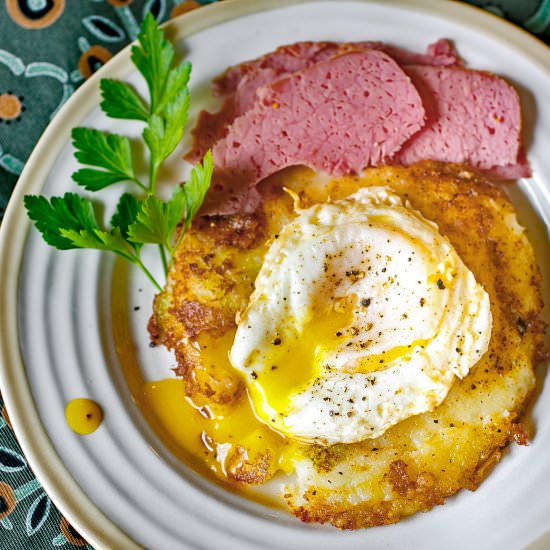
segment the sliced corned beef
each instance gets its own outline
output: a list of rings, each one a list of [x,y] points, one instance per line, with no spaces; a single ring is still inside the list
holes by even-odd
[[[220,213],[220,205],[226,205],[267,176],[287,166],[302,164],[337,175],[360,172],[365,167],[378,165],[392,158],[406,140],[420,129],[424,123],[424,109],[418,92],[407,76],[392,58],[380,51],[364,50],[338,55],[282,79],[260,90],[258,102],[229,127],[227,135],[213,146],[214,172],[214,184],[207,196],[205,212]]]
[[[193,138],[192,148],[185,154],[185,159],[193,163],[200,161],[204,155],[215,143],[226,135],[228,127],[236,118],[252,108],[257,98],[257,90],[276,81],[280,76],[279,72],[269,68],[255,70],[243,75],[237,86],[235,93],[229,95],[224,101],[219,111],[212,113],[205,111],[200,112],[195,126],[191,133]]]
[[[301,42],[280,47],[273,52],[255,60],[245,62],[230,68],[212,82],[214,94],[227,96],[218,112],[212,113],[202,111],[192,132],[193,141],[191,149],[185,154],[185,159],[193,163],[197,163],[215,143],[226,135],[228,127],[235,118],[245,113],[255,102],[257,90],[287,75],[304,69],[336,55],[350,51],[371,49],[383,51],[389,55],[399,64],[453,65],[460,61],[452,44],[447,39],[441,39],[428,46],[425,54],[416,53],[386,43],[369,41],[345,43],[327,42]]]
[[[488,73],[460,68],[436,67],[414,65],[404,67],[421,95],[427,114],[426,126],[405,144],[393,161],[398,164],[409,165],[425,159],[447,162],[464,163],[497,177],[506,179],[529,175],[529,168],[524,158],[520,156],[521,118],[519,99],[514,88],[501,78]]]
[[[300,42],[279,47],[274,51],[251,61],[244,62],[229,68],[219,76],[213,80],[212,86],[215,95],[224,95],[234,92],[243,76],[258,69],[271,69],[277,72],[286,74],[298,71],[349,49],[371,49],[384,51],[400,64],[454,65],[460,62],[458,55],[452,44],[446,39],[441,39],[429,45],[425,54],[420,54],[379,41],[369,41],[341,43],[327,41],[317,42]]]

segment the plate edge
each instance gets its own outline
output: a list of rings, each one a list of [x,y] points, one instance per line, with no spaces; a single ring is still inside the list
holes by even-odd
[[[45,130],[27,161],[10,199],[0,229],[0,256],[3,260],[0,266],[0,325],[4,328],[0,333],[0,388],[17,438],[29,463],[38,479],[61,512],[95,548],[140,548],[114,522],[105,516],[83,491],[65,468],[54,448],[40,420],[24,370],[18,335],[18,286],[24,245],[30,226],[22,205],[23,194],[39,192],[57,154],[45,154],[48,150],[58,154],[66,141],[71,120],[79,118],[83,107],[92,108],[99,100],[98,81],[108,75],[118,77],[126,75],[131,68],[129,44],[76,91]],[[550,48],[523,29],[477,7],[449,0],[353,0],[357,2],[408,8],[450,19],[459,24],[465,24],[518,50],[545,71],[550,72]],[[318,1],[329,2],[334,0],[226,0],[183,15],[163,25],[171,39],[181,39],[212,26],[243,16],[279,8]],[[473,25],[467,14],[476,13],[476,20]],[[525,50],[524,41],[530,44],[529,51]],[[43,157],[50,159],[47,163],[41,163]],[[17,268],[11,268],[15,261]]]

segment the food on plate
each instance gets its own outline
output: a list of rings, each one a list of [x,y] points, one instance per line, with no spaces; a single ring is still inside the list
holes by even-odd
[[[193,147],[185,157],[191,162],[198,162],[214,144],[225,135],[227,128],[235,118],[245,113],[254,105],[257,90],[293,73],[300,71],[337,55],[351,51],[375,50],[384,52],[401,65],[410,64],[424,64],[438,66],[459,64],[459,58],[452,45],[448,40],[442,39],[428,46],[426,54],[418,54],[386,43],[369,41],[342,44],[334,42],[303,42],[279,47],[278,49],[255,60],[242,63],[230,68],[212,82],[212,88],[215,95],[224,97],[224,101],[219,111],[212,113],[201,111],[193,135]]]
[[[451,68],[415,65],[409,65],[405,69],[422,96],[427,113],[426,125],[401,149],[395,158],[398,164],[410,165],[421,160],[427,159],[446,162],[465,163],[494,177],[511,179],[530,175],[529,167],[521,149],[521,115],[518,95],[512,86],[502,79],[488,73],[456,67]]]
[[[424,64],[440,66],[454,65],[461,62],[451,42],[445,39],[441,39],[427,46],[426,54],[420,54],[379,41],[369,41],[341,43],[328,41],[316,42],[301,42],[281,46],[274,51],[251,61],[246,61],[229,68],[213,80],[213,90],[216,95],[223,96],[236,91],[244,76],[266,69],[274,70],[279,76],[298,71],[349,49],[357,50],[366,49],[383,51],[389,55],[401,64]]]
[[[277,81],[259,91],[255,106],[233,122],[224,138],[215,143],[212,150],[217,190],[223,187],[223,191],[207,195],[205,206],[209,208],[210,198],[214,198],[216,205],[238,202],[240,193],[276,171],[290,165],[303,164],[337,175],[352,172],[357,173],[367,166],[376,166],[395,154],[409,138],[423,126],[425,114],[420,96],[402,69],[385,53],[373,49],[335,56]]]
[[[66,406],[65,411],[65,415],[67,423],[72,430],[79,435],[87,435],[94,432],[101,424],[103,419],[103,412],[101,406],[94,401],[87,398],[77,398],[70,401]]]
[[[150,384],[143,389],[146,403],[197,466],[239,488],[278,482],[284,500],[295,515],[306,522],[328,522],[343,529],[388,524],[441,503],[462,488],[475,489],[501,457],[502,449],[511,441],[526,444],[521,418],[535,387],[534,368],[540,357],[544,331],[540,273],[531,247],[504,192],[485,177],[506,178],[530,173],[522,151],[520,105],[515,89],[496,75],[464,68],[450,42],[441,39],[420,55],[380,43],[298,43],[229,69],[213,81],[213,92],[225,98],[219,111],[199,115],[189,159],[212,146],[214,178],[202,212],[175,253],[165,289],[156,298],[149,328],[153,341],[175,351],[180,379]],[[174,419],[186,417],[184,431]]]
[[[379,43],[304,43],[283,47],[257,60],[238,65],[214,81],[213,91],[227,95],[218,112],[200,114],[193,132],[194,143],[186,158],[193,160],[208,148],[212,147],[215,185],[207,198],[203,212],[209,214],[227,214],[254,210],[258,205],[259,197],[254,187],[257,182],[283,167],[303,164],[336,175],[360,172],[363,168],[385,164],[409,165],[420,160],[464,163],[493,177],[503,179],[529,175],[529,168],[521,144],[521,115],[518,95],[511,85],[495,75],[462,67],[456,53],[447,41],[441,40],[428,48],[427,55],[418,54]],[[395,55],[393,72],[400,75],[397,80],[388,73],[387,59]],[[412,100],[412,87],[421,99]],[[377,60],[386,59],[385,66]]]
[[[241,490],[274,482],[290,510],[305,522],[327,522],[343,529],[388,524],[441,503],[462,488],[476,489],[510,442],[527,443],[521,419],[535,386],[534,367],[540,358],[545,327],[542,321],[541,278],[532,249],[503,190],[487,180],[529,174],[522,147],[519,97],[510,85],[494,75],[465,69],[450,42],[441,39],[419,54],[379,42],[348,43],[310,42],[282,47],[262,57],[230,68],[214,81],[214,92],[225,98],[219,112],[200,114],[188,158],[206,155],[167,202],[156,194],[157,170],[178,144],[187,118],[189,63],[170,67],[175,53],[150,15],[145,19],[131,58],[149,86],[150,101],[147,105],[127,83],[102,80],[103,110],[108,116],[143,121],[143,139],[149,151],[149,182],[143,183],[135,173],[129,139],[82,127],[72,132],[76,159],[84,165],[72,178],[90,192],[127,180],[143,194],[122,194],[108,229],[101,229],[89,200],[72,192],[52,199],[27,195],[24,204],[46,242],[58,248],[94,248],[112,251],[138,266],[159,290],[149,328],[153,342],[175,351],[178,379],[144,383],[138,401],[195,468]],[[67,421],[77,433],[89,433],[102,421],[101,407],[79,398],[66,405]],[[142,262],[143,244],[158,244],[167,280],[163,289]]]
[[[444,400],[456,377],[463,378],[487,350],[491,332],[491,316],[488,295],[475,280],[450,243],[438,233],[437,227],[386,187],[366,187],[338,201],[313,205],[304,209],[295,207],[297,217],[282,227],[265,254],[245,311],[239,313],[236,333],[229,355],[231,364],[241,372],[257,417],[288,438],[323,444],[352,443],[380,436],[391,426],[415,414],[432,410]]]
[[[179,443],[194,457],[193,466],[207,468],[232,485],[240,488],[273,480],[282,485],[281,494],[293,513],[306,522],[328,522],[342,528],[357,528],[396,522],[402,517],[431,508],[462,488],[475,489],[501,457],[502,448],[514,440],[524,444],[526,439],[520,420],[535,386],[534,368],[542,343],[544,326],[540,319],[542,305],[540,275],[532,249],[504,192],[481,176],[456,165],[423,163],[410,167],[386,167],[367,169],[362,176],[333,178],[302,168],[284,169],[258,185],[262,200],[255,213],[197,218],[175,255],[165,290],[156,297],[150,328],[155,342],[174,350],[183,384],[177,388],[187,415],[176,424],[187,428]],[[477,348],[482,358],[455,378],[441,405],[399,421],[380,435],[352,443],[307,442],[269,427],[246,387],[262,380],[263,372],[249,372],[244,376],[229,361],[238,326],[245,321],[259,272],[272,267],[268,314],[279,315],[277,286],[290,283],[278,264],[264,264],[269,249],[282,238],[292,238],[284,229],[316,211],[320,222],[356,195],[391,197],[397,211],[387,220],[388,228],[409,217],[436,223],[437,242],[450,245],[477,283],[472,288],[483,305],[483,292],[489,295],[492,324],[487,352],[483,353],[488,326],[472,341],[474,361]],[[348,329],[345,299],[342,311],[334,311],[334,333],[330,332],[331,315],[318,319],[319,326],[302,334],[303,349],[333,344],[342,328]],[[276,391],[292,390],[311,373],[305,360],[284,359],[272,373],[281,372],[281,379],[274,378]],[[417,310],[402,311],[415,317],[431,310],[429,300],[441,299],[448,280],[437,275],[430,282],[428,296],[418,296]],[[378,271],[394,278],[393,290],[410,285],[402,270],[391,269],[399,260],[379,258]],[[285,345],[284,334],[273,334],[274,322],[262,327],[274,355]],[[166,419],[162,387],[148,388],[149,404]],[[388,255],[400,257],[394,248],[400,238],[409,239],[409,228],[391,238]],[[379,307],[369,293],[351,305],[371,308]],[[383,320],[373,316],[371,332],[385,337]],[[305,245],[300,249],[308,266],[317,248]],[[406,320],[380,308],[400,328],[406,328]],[[349,284],[368,284],[352,268]],[[371,376],[387,373],[386,363],[377,365]],[[339,264],[337,256],[328,262],[327,274]],[[406,257],[406,269],[423,269],[422,261],[410,266]],[[392,342],[396,357],[407,352]],[[340,399],[335,405],[345,407],[354,405]],[[278,260],[289,252],[288,240]],[[345,435],[345,422],[335,429]],[[448,350],[449,355],[459,354],[456,347]],[[459,322],[466,330],[468,318]],[[299,279],[293,288],[301,292]],[[339,395],[347,395],[345,383]],[[384,348],[390,361],[395,356]],[[380,360],[379,349],[371,356]],[[329,302],[331,292],[323,292]]]

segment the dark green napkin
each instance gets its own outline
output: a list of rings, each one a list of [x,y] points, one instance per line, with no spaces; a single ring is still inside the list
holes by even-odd
[[[0,221],[10,195],[26,160],[44,129],[59,109],[81,83],[130,41],[134,39],[144,14],[150,11],[161,21],[214,0],[192,1],[162,0],[6,0],[0,6]],[[56,547],[90,547],[57,511],[29,468],[10,427],[8,418],[0,396],[2,412],[0,419],[0,549],[46,549]],[[478,5],[521,25],[545,39],[550,39],[550,0],[499,0],[483,1],[471,0],[472,4]]]

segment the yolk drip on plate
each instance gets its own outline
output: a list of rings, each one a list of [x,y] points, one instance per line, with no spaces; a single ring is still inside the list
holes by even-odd
[[[183,379],[171,378],[146,382],[142,376],[128,318],[127,294],[124,270],[126,266],[121,262],[117,262],[113,279],[112,294],[117,298],[112,300],[113,335],[118,357],[132,397],[149,424],[167,448],[176,456],[202,473],[210,472],[216,480],[233,481],[233,476],[243,462],[269,452],[273,471],[289,472],[293,470],[292,460],[299,457],[301,445],[278,434],[256,418],[246,392],[238,401],[228,405],[211,404],[207,407],[196,404],[186,395]],[[211,340],[201,337],[198,343],[201,347],[203,361],[228,369],[232,368],[229,363],[228,354],[234,334],[228,334],[219,340]],[[231,484],[236,489],[242,489],[241,485]],[[250,498],[261,498],[254,494]]]
[[[268,452],[275,458],[273,466],[276,470],[291,471],[291,459],[296,451],[295,446],[256,419],[246,395],[235,406],[197,407],[185,394],[183,381],[179,379],[166,379],[158,381],[145,383],[143,387],[143,402],[160,422],[172,440],[186,452],[207,465],[208,469],[222,479],[238,479],[238,471],[243,462]]]
[[[67,423],[74,432],[80,435],[87,435],[95,431],[100,425],[103,419],[103,412],[101,408],[95,401],[85,398],[77,398],[70,401],[65,408],[65,415]]]

